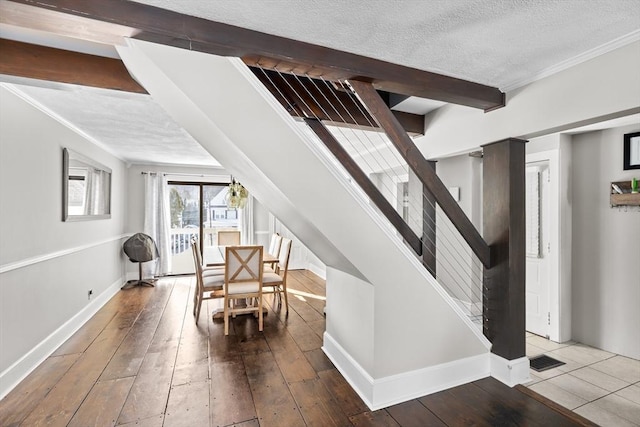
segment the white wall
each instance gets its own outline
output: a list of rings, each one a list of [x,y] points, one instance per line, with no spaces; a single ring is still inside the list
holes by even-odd
[[[527,139],[601,121],[610,118],[626,116],[640,110],[640,60],[640,40],[505,94],[507,106],[488,113],[468,107],[448,105],[427,115],[425,122],[425,135],[415,140],[416,144],[427,158],[437,158],[455,153],[468,152],[484,144],[510,137],[519,137]]]
[[[573,167],[572,172],[573,241],[572,248],[572,325],[573,339],[605,350],[640,359],[640,309],[640,208],[611,208],[609,203],[610,181],[630,180],[634,176],[640,178],[640,170],[624,171],[622,167],[623,157],[623,134],[640,130],[639,125],[575,135],[572,142]]]
[[[58,346],[93,310],[122,285],[124,263],[121,248],[123,238],[125,211],[125,171],[124,164],[21,98],[9,86],[2,84],[0,88],[0,196],[3,201],[0,208],[0,396]],[[112,169],[112,213],[110,219],[69,222],[62,222],[62,147],[68,147],[107,166]],[[95,293],[91,302],[88,298],[89,288]]]
[[[266,248],[269,247],[272,231],[271,233],[269,222],[269,211],[264,205],[254,198],[254,205],[253,209],[254,217],[253,219],[254,223],[254,234],[255,232],[254,240],[255,244],[262,245]]]

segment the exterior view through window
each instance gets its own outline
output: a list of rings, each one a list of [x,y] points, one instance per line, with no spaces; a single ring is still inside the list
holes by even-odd
[[[239,226],[238,211],[234,209],[228,209],[226,203],[228,184],[193,183],[187,182],[169,182],[169,191],[171,231],[172,274],[181,274],[194,273],[194,264],[190,244],[192,238],[196,237],[201,243],[201,249],[217,245],[217,231],[222,230],[237,230]]]

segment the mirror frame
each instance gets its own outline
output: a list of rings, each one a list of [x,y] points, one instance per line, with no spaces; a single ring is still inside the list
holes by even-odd
[[[63,189],[62,194],[62,220],[66,222],[71,221],[78,221],[100,219],[107,219],[111,218],[111,197],[112,171],[111,169],[75,151],[67,148],[63,148],[63,178],[62,185]],[[106,172],[109,174],[108,183],[108,188],[106,212],[103,214],[77,215],[69,215],[68,202],[69,192],[68,188],[70,159],[78,160],[88,165]]]

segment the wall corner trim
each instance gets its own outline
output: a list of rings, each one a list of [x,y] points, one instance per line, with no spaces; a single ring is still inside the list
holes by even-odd
[[[18,360],[0,374],[0,399],[4,398],[7,394],[36,368],[61,345],[76,332],[101,308],[118,292],[124,282],[124,278],[120,277],[108,287],[105,291],[98,295],[91,301],[80,311]]]
[[[491,376],[495,378],[510,387],[513,387],[518,384],[523,384],[531,381],[529,367],[530,367],[529,358],[525,356],[514,360],[508,360],[491,352]]]
[[[474,381],[490,376],[490,352],[484,353],[437,365],[376,379],[370,376],[329,334],[325,332],[323,350],[336,367],[371,410],[377,410],[413,399]]]

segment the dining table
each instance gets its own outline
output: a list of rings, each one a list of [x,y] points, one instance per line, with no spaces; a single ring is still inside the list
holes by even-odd
[[[226,246],[210,246],[204,248],[203,254],[203,258],[204,264],[208,267],[214,267],[225,266],[225,250]],[[270,264],[278,262],[278,257],[263,251],[263,264]]]

